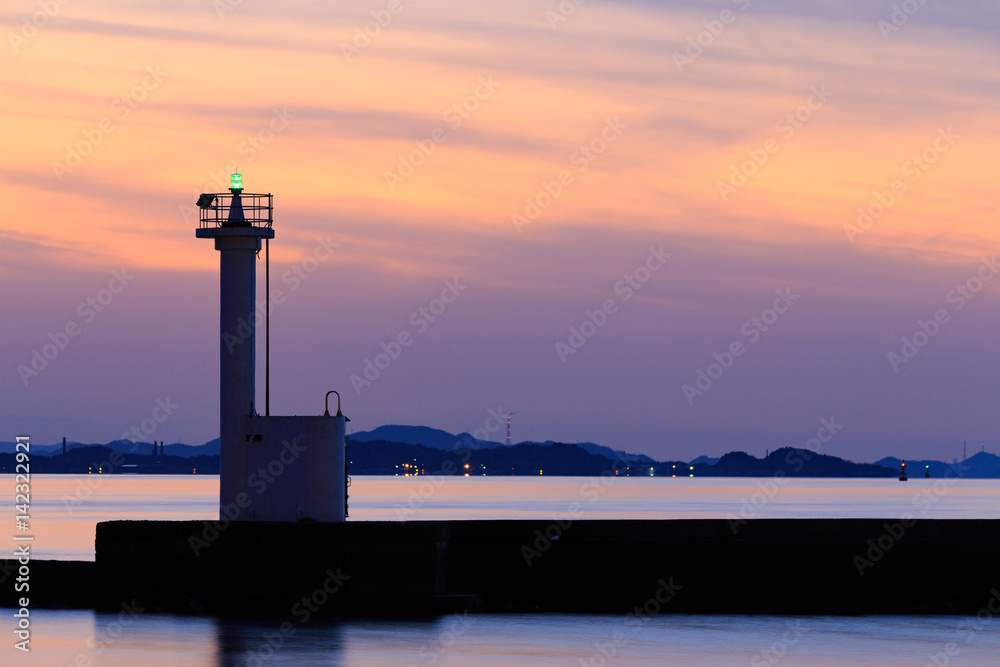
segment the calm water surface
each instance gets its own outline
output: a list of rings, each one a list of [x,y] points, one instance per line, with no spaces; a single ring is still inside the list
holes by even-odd
[[[729,665],[848,666],[857,667],[934,665],[933,656],[945,656],[951,642],[948,666],[1000,665],[1000,624],[993,620],[973,630],[959,629],[965,619],[953,617],[876,617],[658,616],[634,631],[620,617],[559,615],[449,616],[428,622],[374,621],[339,623],[312,621],[282,641],[274,639],[282,618],[251,622],[142,613],[122,628],[117,615],[78,611],[33,611],[35,634],[31,663],[42,665],[91,665],[292,666],[313,665],[352,666],[459,666],[548,665],[555,666],[678,665],[695,667]],[[613,658],[603,663],[602,650]]]
[[[724,518],[732,516],[767,518],[900,518],[908,514],[921,518],[1000,518],[1000,480],[914,480],[904,483],[891,479],[784,479],[781,485],[770,479],[722,478],[654,478],[502,477],[406,477],[354,476],[351,489],[350,520],[463,519],[549,519],[578,505],[584,519],[615,519]],[[218,519],[219,476],[125,475],[86,476],[38,475],[32,477],[32,529],[36,537],[34,548],[38,558],[94,560],[94,529],[98,521],[121,519],[212,520]],[[13,476],[5,475],[0,480],[13,493]]]
[[[624,617],[585,615],[448,616],[429,621],[298,622],[298,618],[240,619],[197,618],[140,612],[135,615],[76,611],[33,610],[33,653],[14,652],[12,632],[4,631],[9,646],[0,647],[0,664],[65,665],[179,665],[227,667],[231,665],[446,666],[554,665],[608,667],[615,665],[748,665],[752,667],[841,665],[958,666],[1000,665],[1000,621],[945,617],[874,617],[660,616],[634,627]],[[1000,518],[1000,480],[912,480],[905,484],[889,480],[798,479],[779,485],[758,479],[618,478],[605,483],[583,478],[411,478],[356,476],[352,485],[351,520],[549,518],[578,504],[587,519],[724,517],[741,514],[763,517],[855,517]],[[94,524],[115,519],[217,519],[218,476],[42,476],[32,476],[32,528],[36,558],[94,559]],[[293,622],[294,634],[283,637],[277,632],[283,621]],[[13,477],[0,477],[12,491]]]

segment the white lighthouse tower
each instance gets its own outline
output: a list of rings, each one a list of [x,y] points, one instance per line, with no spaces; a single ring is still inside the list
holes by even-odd
[[[336,415],[283,417],[257,414],[255,371],[256,326],[267,314],[256,306],[256,262],[262,239],[274,239],[272,194],[244,194],[241,174],[233,174],[229,193],[203,194],[199,197],[200,221],[196,237],[214,239],[220,258],[220,519],[247,521],[344,521],[346,516],[346,493],[345,436],[347,419],[338,410]]]

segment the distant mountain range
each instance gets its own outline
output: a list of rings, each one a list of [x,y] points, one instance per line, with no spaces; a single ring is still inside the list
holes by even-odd
[[[497,442],[479,440],[467,433],[454,435],[445,431],[422,426],[384,425],[370,431],[362,431],[349,436],[352,441],[364,442],[378,440],[424,446],[436,449],[452,450],[463,445],[480,449],[493,449],[507,446]],[[518,444],[546,446],[557,444],[574,444],[589,453],[611,459],[640,463],[655,463],[654,459],[642,454],[633,454],[592,443],[557,443],[550,440],[543,442],[526,441]]]
[[[782,448],[769,453],[764,459],[759,459],[743,452],[732,452],[724,455],[715,464],[701,463],[692,466],[695,476],[761,477],[785,476],[792,477],[890,477],[898,475],[898,470],[875,464],[856,463],[832,456],[818,454],[806,449]]]
[[[920,477],[924,475],[925,469],[929,469],[930,477],[937,478],[944,476],[947,470],[953,469],[952,475],[959,474],[963,477],[972,478],[1000,478],[1000,456],[984,452],[980,452],[959,463],[948,464],[943,462],[930,460],[906,460],[908,477]],[[892,468],[898,472],[902,461],[894,457],[887,457],[875,462],[879,465]]]
[[[62,454],[60,444],[58,454],[31,457],[29,463],[31,473],[40,474],[52,473],[61,474],[219,474],[220,455],[203,453],[196,456],[172,456],[165,453],[162,457],[151,454],[152,446],[150,442],[144,447],[137,448],[135,452],[118,450],[102,445],[77,446],[71,449],[67,446],[67,454]],[[16,455],[11,453],[0,453],[0,473],[15,473]]]
[[[898,475],[901,459],[886,457],[872,464],[856,463],[835,457],[792,448],[778,449],[759,459],[743,452],[731,452],[719,458],[701,456],[691,461],[657,461],[645,455],[629,453],[593,443],[522,442],[512,446],[477,439],[467,433],[455,434],[424,426],[386,425],[350,435],[351,474],[396,474],[397,468],[405,462],[416,462],[426,473],[437,472],[450,461],[470,462],[479,467],[467,469],[472,474],[513,474],[590,475],[613,469],[624,475],[732,476],[761,477],[780,475],[799,477],[889,477]],[[194,446],[178,443],[165,445],[162,459],[153,454],[153,444],[120,440],[100,445],[67,442],[67,455],[62,455],[62,445],[32,445],[31,454],[48,457],[51,461],[33,460],[33,472],[86,472],[91,462],[105,460],[112,451],[123,452],[130,469],[139,472],[189,472],[196,460],[199,471],[208,473],[218,471],[219,439],[214,439],[202,445]],[[939,461],[907,460],[908,475],[912,478],[922,477],[926,469],[932,477],[1000,478],[1000,456],[981,451],[960,464]],[[14,443],[0,443],[0,464],[5,470],[12,468]],[[462,454],[472,451],[472,458]]]
[[[474,446],[480,449],[488,449],[505,446],[500,443],[480,440],[464,432],[457,435],[441,430],[423,426],[383,425],[369,431],[362,431],[349,435],[351,441],[364,442],[379,440],[383,441],[419,445],[435,449],[450,450],[463,446]]]
[[[186,458],[190,457],[219,454],[220,440],[217,438],[201,445],[194,446],[180,443],[164,444],[164,455]],[[118,440],[107,443],[91,443],[67,442],[67,451],[77,448],[93,447],[98,446],[125,453],[148,454],[152,452],[153,443],[143,442],[135,442],[128,440]],[[53,456],[62,453],[62,444],[46,445],[31,444],[31,455]],[[0,442],[0,454],[15,453],[15,442]]]

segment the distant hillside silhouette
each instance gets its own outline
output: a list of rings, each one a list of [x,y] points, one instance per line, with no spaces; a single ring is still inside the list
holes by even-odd
[[[467,433],[455,435],[445,431],[424,426],[384,425],[370,431],[362,431],[350,435],[351,441],[364,442],[377,440],[381,441],[411,444],[437,449],[451,450],[459,446],[472,444],[481,449],[495,448],[505,446],[498,442],[479,440]]]
[[[475,444],[479,449],[492,449],[507,446],[503,443],[479,440],[467,433],[455,435],[442,430],[421,426],[385,425],[370,431],[363,431],[350,435],[351,440],[362,442],[377,440],[400,443],[419,444],[427,447],[450,450],[458,446]],[[632,454],[593,443],[572,443],[590,453],[606,457],[613,460],[617,459],[634,462],[655,463],[654,459],[642,454]],[[567,444],[549,440],[542,442],[525,441],[517,444],[525,444],[543,446],[550,446],[556,444]]]
[[[858,463],[803,449],[781,448],[760,459],[741,451],[733,451],[717,459],[701,456],[688,463],[681,461],[656,461],[644,454],[629,454],[595,443],[522,442],[509,447],[497,442],[479,440],[466,433],[455,435],[443,430],[420,426],[388,425],[350,435],[351,474],[397,474],[402,463],[415,463],[428,473],[441,473],[447,461],[464,466],[447,474],[465,474],[464,463],[470,463],[469,474],[538,475],[539,469],[548,475],[592,475],[606,473],[649,476],[651,469],[654,476],[766,477],[781,474],[793,477],[889,477],[898,475],[900,459],[888,456],[873,464]],[[165,445],[163,458],[152,455],[153,444],[121,440],[97,446],[68,442],[65,456],[61,444],[31,447],[31,471],[37,473],[62,473],[85,474],[96,464],[111,460],[111,452],[121,452],[125,472],[179,474],[219,472],[219,439],[195,446],[178,443]],[[1000,478],[1000,456],[981,451],[957,466],[939,461],[907,460],[910,477],[922,477],[926,466],[932,477]],[[0,468],[8,474],[14,470],[14,443],[0,443]]]
[[[30,472],[36,474],[56,473],[75,474],[196,474],[219,474],[219,456],[205,454],[192,457],[166,456],[160,457],[149,454],[152,444],[139,450],[147,453],[124,453],[106,446],[81,446],[70,449],[66,453],[49,456],[31,456],[30,461]],[[9,474],[14,472],[16,461],[14,453],[0,454],[0,471]]]
[[[353,441],[348,451],[352,474],[406,475],[415,470],[421,474],[470,475],[531,475],[596,476],[614,470],[614,463],[608,458],[590,453],[576,445],[558,444],[547,445],[519,444],[515,446],[484,449],[460,448],[454,451],[380,440],[357,442]]]
[[[938,461],[926,460],[906,459],[909,476],[917,477],[924,474],[925,466],[930,466],[931,477],[938,478],[948,475],[952,476],[956,475],[968,478],[1000,478],[1000,456],[984,452],[979,452],[964,461],[955,463],[946,463]],[[876,464],[892,468],[898,471],[901,463],[900,459],[893,457],[886,457],[876,462]]]
[[[152,453],[152,442],[137,442],[129,440],[116,440],[106,443],[83,443],[67,441],[67,452],[79,448],[102,446],[124,453]],[[219,437],[202,445],[189,445],[180,443],[164,444],[164,454],[183,457],[219,454]],[[49,456],[62,453],[62,444],[42,445],[32,443],[30,453],[34,455]],[[15,442],[1,442],[0,447],[0,454],[15,452]]]
[[[816,453],[809,450],[786,447],[776,450],[762,460],[740,451],[728,453],[721,457],[715,465],[700,463],[694,466],[695,476],[767,477],[781,474],[792,477],[890,477],[899,474],[897,470],[874,464],[854,463],[840,458]]]

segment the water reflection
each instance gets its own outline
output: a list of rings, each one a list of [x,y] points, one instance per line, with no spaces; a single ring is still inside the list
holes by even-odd
[[[344,665],[344,643],[342,627],[338,622],[314,618],[304,625],[292,617],[248,620],[237,618],[225,618],[215,619],[214,627],[215,639],[215,666],[228,667],[236,665],[252,667],[274,666],[325,665],[333,667]]]
[[[738,664],[778,664],[816,666],[850,664],[854,667],[934,664],[934,656],[950,657],[949,664],[978,665],[995,664],[1000,651],[1000,621],[994,618],[968,619],[961,617],[806,617],[669,615],[652,617],[638,624],[625,617],[584,615],[452,615],[425,621],[332,621],[318,618],[298,627],[282,642],[276,638],[285,619],[195,618],[145,612],[118,628],[120,613],[39,610],[33,613],[32,665],[81,666],[182,665],[186,667],[287,667],[305,665],[367,667],[371,665],[493,667],[509,665],[682,665],[692,667]]]
[[[355,476],[351,487],[351,520],[545,519],[568,514],[588,519],[755,518],[948,518],[1000,518],[1000,479],[960,479],[939,492],[933,485],[941,480],[912,479],[904,485],[893,479],[788,479],[777,483],[768,479],[742,478],[677,478],[473,477],[426,477]],[[101,479],[64,475],[32,476],[34,552],[39,559],[94,560],[94,529],[98,521],[125,519],[210,520],[218,519],[219,476],[107,475]]]

